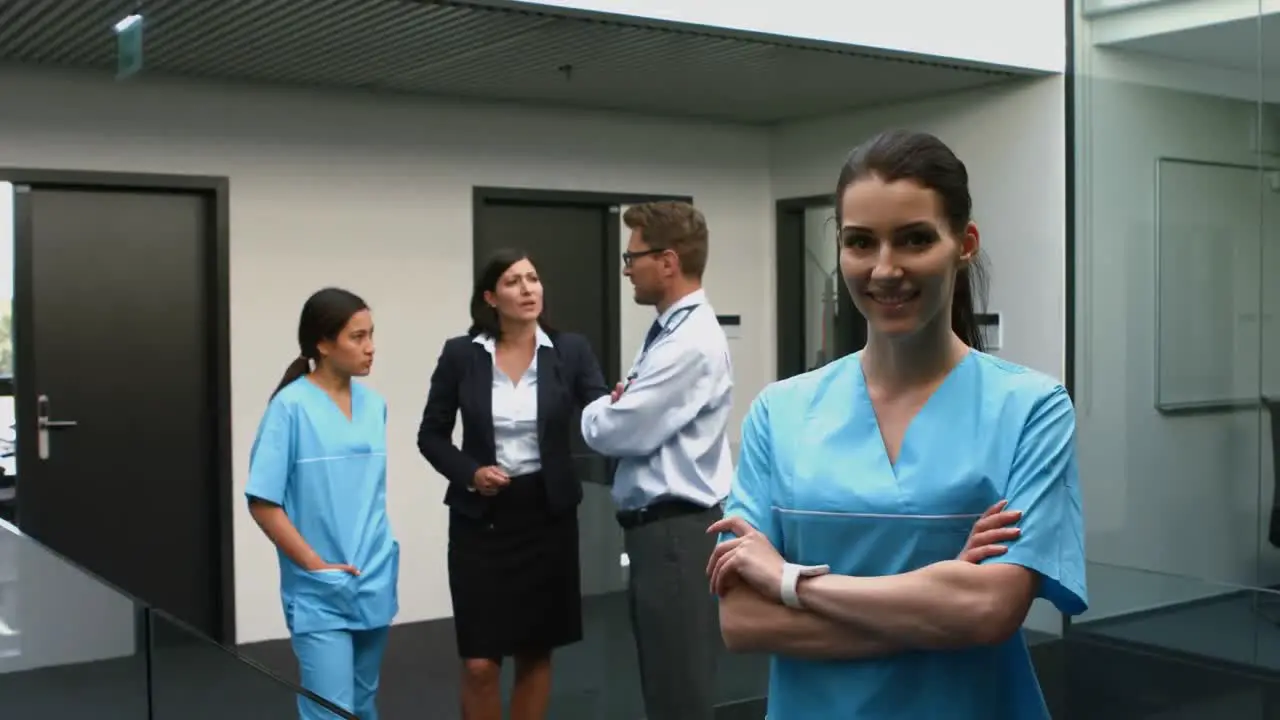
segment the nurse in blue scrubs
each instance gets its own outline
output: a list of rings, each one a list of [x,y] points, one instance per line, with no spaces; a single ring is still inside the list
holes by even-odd
[[[314,293],[303,306],[298,332],[300,356],[289,366],[264,415],[252,450],[247,495],[252,516],[278,550],[283,608],[304,688],[366,720],[377,720],[375,697],[389,627],[398,610],[397,591],[399,552],[386,513],[386,404],[374,390],[352,380],[370,373],[374,352],[372,316],[366,302],[348,291],[331,288]],[[330,718],[334,715],[308,699],[299,698],[299,716],[304,720]]]
[[[713,588],[721,597],[722,634],[730,650],[772,653],[768,714],[770,720],[918,720],[1041,720],[1049,717],[1020,628],[1035,597],[1046,599],[1068,616],[1086,610],[1082,509],[1078,484],[1073,406],[1062,384],[1048,376],[984,353],[973,306],[980,289],[979,231],[973,222],[966,167],[941,140],[922,133],[886,132],[854,150],[838,177],[836,200],[840,269],[854,302],[869,324],[865,349],[809,373],[771,384],[754,400],[743,427],[740,462],[724,519],[710,529],[724,534],[707,567]],[[1006,550],[974,563],[957,559],[984,509],[1003,500],[1020,518]]]

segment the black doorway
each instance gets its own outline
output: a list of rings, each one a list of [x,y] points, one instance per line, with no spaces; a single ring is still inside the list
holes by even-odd
[[[228,253],[228,182],[219,178],[42,171],[0,170],[0,179],[14,184],[14,341],[17,436],[17,521],[23,532],[126,593],[169,614],[228,646],[235,641],[234,576],[232,533]]]
[[[823,353],[810,352],[817,339],[811,336],[814,323],[809,309],[816,301],[810,276],[813,262],[805,240],[814,229],[808,226],[814,222],[824,223],[818,230],[828,235],[833,247],[836,242],[834,219],[829,217],[815,218],[813,211],[831,207],[833,202],[831,194],[779,200],[776,204],[776,260],[777,370],[778,380],[793,376],[862,349],[866,342],[866,322],[853,304],[845,284],[836,278],[830,282],[830,311],[833,315],[832,336],[818,343],[826,349]]]

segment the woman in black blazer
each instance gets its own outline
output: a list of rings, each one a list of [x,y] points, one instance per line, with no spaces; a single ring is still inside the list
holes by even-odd
[[[421,455],[450,482],[444,500],[450,508],[448,566],[458,648],[464,665],[461,695],[464,720],[499,720],[503,715],[498,675],[503,657],[515,657],[516,677],[511,706],[512,720],[533,720],[545,717],[550,691],[552,649],[582,640],[577,509],[583,490],[573,472],[570,440],[579,430],[574,412],[609,391],[587,340],[578,334],[550,332],[542,323],[543,290],[535,268],[523,252],[505,250],[492,257],[478,277],[471,301],[472,326],[466,335],[447,340],[434,371],[418,437]],[[463,429],[461,450],[452,443],[452,433],[460,410]]]

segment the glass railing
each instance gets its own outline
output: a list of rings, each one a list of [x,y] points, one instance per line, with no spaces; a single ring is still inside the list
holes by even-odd
[[[1163,718],[1262,720],[1276,717],[1280,688],[1280,592],[1270,588],[1251,587],[1101,563],[1090,563],[1087,568],[1091,611],[1073,620],[1066,635],[1064,673],[1058,680],[1064,684],[1070,717]]]
[[[1128,642],[1152,649],[1158,649],[1280,673],[1280,591],[1267,587],[1254,587],[1090,561],[1087,566],[1091,610],[1071,622],[1071,633]]]
[[[203,718],[296,718],[300,697],[330,711],[334,717],[354,720],[355,716],[271,673],[170,616],[128,596],[82,570],[20,532],[10,524],[0,520],[0,717],[70,720],[199,720]]]

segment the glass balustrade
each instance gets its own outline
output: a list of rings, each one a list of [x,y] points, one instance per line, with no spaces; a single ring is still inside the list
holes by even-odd
[[[31,539],[6,522],[0,520],[0,717],[69,720],[212,720],[232,717],[242,720],[295,718],[300,695],[331,711],[335,717],[355,720],[354,716],[288,682],[195,631],[183,623],[116,590]]]

